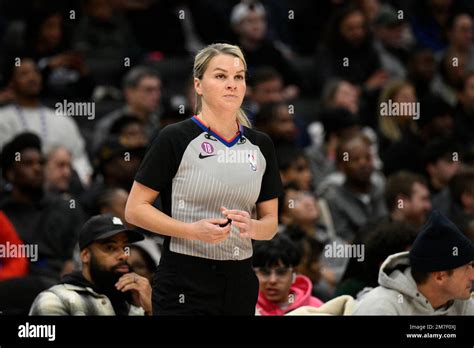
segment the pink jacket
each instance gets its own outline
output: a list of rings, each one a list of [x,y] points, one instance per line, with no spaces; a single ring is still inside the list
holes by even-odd
[[[259,291],[259,294],[257,304],[257,309],[261,316],[280,316],[297,308],[304,306],[320,307],[323,303],[321,300],[311,295],[312,291],[312,284],[309,278],[303,275],[298,275],[290,288],[290,295],[294,295],[293,299],[286,309],[282,310],[277,304],[266,299],[262,292]]]

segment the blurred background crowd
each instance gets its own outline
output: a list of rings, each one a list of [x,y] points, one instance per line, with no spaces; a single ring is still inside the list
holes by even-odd
[[[124,221],[124,209],[131,184],[148,145],[163,126],[192,117],[194,105],[192,66],[194,53],[211,43],[224,42],[240,45],[248,63],[247,90],[244,108],[254,127],[270,135],[274,143],[285,194],[280,203],[278,240],[257,247],[260,264],[273,247],[285,258],[297,249],[297,273],[311,282],[293,282],[324,302],[344,293],[356,297],[364,288],[376,286],[379,267],[387,255],[408,250],[430,211],[435,208],[448,216],[472,241],[474,237],[474,91],[473,0],[264,0],[260,1],[82,0],[45,1],[35,0],[0,1],[0,137],[2,178],[0,182],[0,241],[32,243],[39,245],[39,260],[33,263],[20,259],[0,260],[0,308],[10,308],[12,313],[26,313],[35,296],[77,266],[75,246],[79,228],[91,216],[110,212]],[[134,248],[129,262],[135,270],[150,279],[160,255],[160,237],[151,234]],[[336,244],[364,244],[366,260],[328,256],[325,249]],[[419,118],[407,109],[389,117],[380,112],[382,103],[413,103],[419,106]],[[70,102],[85,108],[66,111]],[[70,116],[58,117],[58,107]],[[273,278],[284,277],[284,269]]]

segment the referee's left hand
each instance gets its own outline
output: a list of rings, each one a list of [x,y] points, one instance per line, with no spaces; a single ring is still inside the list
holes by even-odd
[[[228,218],[232,220],[231,224],[239,228],[240,232],[240,237],[245,238],[255,238],[255,233],[254,228],[255,230],[254,222],[251,218],[250,214],[246,211],[240,210],[229,210],[225,207],[221,207],[221,212]]]

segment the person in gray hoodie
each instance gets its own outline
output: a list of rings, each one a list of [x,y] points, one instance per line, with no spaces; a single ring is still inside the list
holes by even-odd
[[[474,278],[474,245],[455,225],[438,211],[434,211],[427,222],[421,229],[414,243],[410,252],[401,252],[390,256],[385,260],[380,269],[378,281],[380,286],[372,290],[361,297],[354,311],[353,315],[474,315],[474,297],[471,291]]]

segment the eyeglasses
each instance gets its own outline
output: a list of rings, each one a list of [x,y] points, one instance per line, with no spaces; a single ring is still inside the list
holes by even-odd
[[[276,278],[281,279],[282,279],[286,277],[293,271],[293,267],[286,267],[268,268],[265,267],[261,268],[254,268],[254,269],[258,276],[265,280],[269,279],[272,273],[274,273]]]

